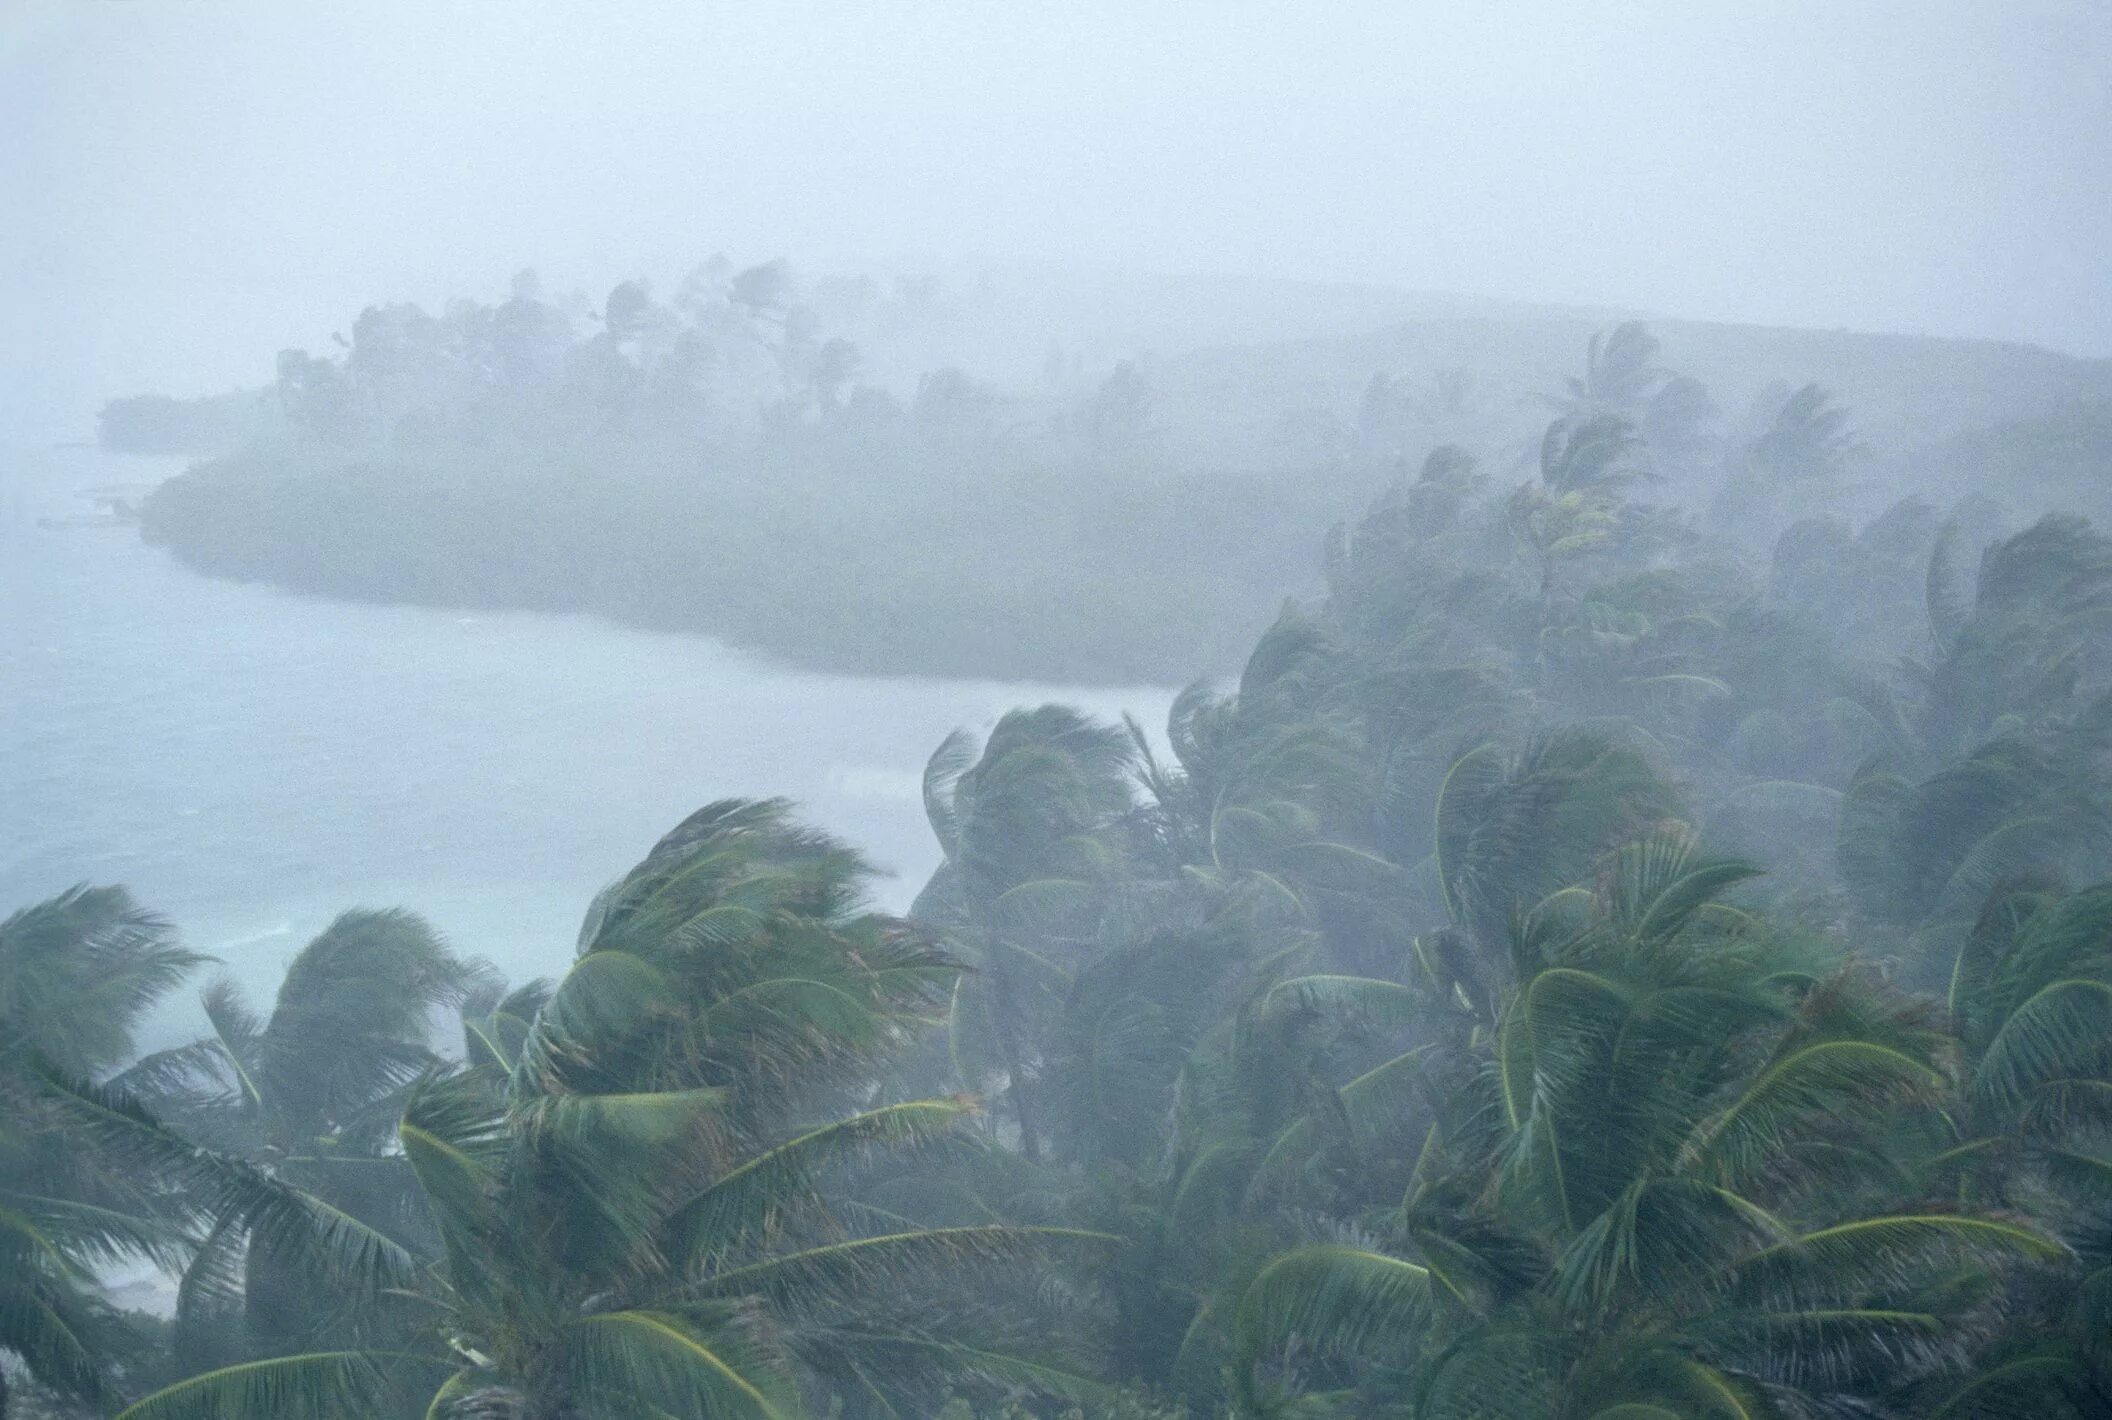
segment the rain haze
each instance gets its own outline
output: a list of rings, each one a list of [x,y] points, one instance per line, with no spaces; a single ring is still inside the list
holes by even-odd
[[[2112,4],[1897,3],[781,4],[0,0],[0,1420],[2101,1420],[2112,1404]]]
[[[259,378],[260,352],[318,342],[367,302],[482,292],[519,266],[599,287],[640,272],[675,276],[709,252],[840,266],[1033,260],[1357,282],[1725,320],[2027,340],[2077,354],[2112,354],[2102,235],[2112,228],[2112,17],[2101,4],[1409,4],[1144,6],[774,5],[85,4],[25,0],[4,21],[6,275],[12,324],[37,334],[8,352],[8,424],[61,437],[111,389],[203,393]]]

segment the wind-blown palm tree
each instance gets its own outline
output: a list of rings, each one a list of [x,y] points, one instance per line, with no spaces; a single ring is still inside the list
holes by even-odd
[[[1842,877],[1871,916],[1918,928],[1939,927],[1958,934],[1970,925],[1989,893],[2004,881],[2037,873],[2088,881],[2112,866],[2112,815],[2108,815],[2100,762],[2112,719],[2094,720],[2062,731],[2047,744],[2007,737],[1986,743],[1918,781],[1871,764],[1850,783],[1843,801],[1839,858]]]
[[[391,1146],[408,1088],[441,1060],[428,1044],[433,1012],[461,1004],[481,969],[456,957],[426,922],[408,912],[359,910],[344,913],[294,956],[268,1019],[257,1016],[231,978],[216,981],[202,996],[211,1035],[190,1045],[147,1056],[114,1082],[155,1099],[165,1120],[207,1146],[246,1159],[400,1241],[408,1242],[420,1223],[412,1177]],[[203,1334],[237,1309],[250,1348],[284,1348],[330,1316],[301,1276],[264,1249],[248,1248],[243,1228],[215,1226],[184,1278],[179,1325],[191,1351],[207,1346]]]
[[[1498,741],[1485,742],[1456,758],[1446,775],[1435,800],[1435,873],[1447,915],[1487,945],[1503,943],[1512,914],[1581,879],[1602,855],[1677,809],[1677,799],[1649,758],[1614,731],[1572,726],[1537,736],[1514,750]]]
[[[2112,689],[2112,640],[2112,542],[2079,517],[2050,516],[1985,550],[1968,596],[1961,594],[1951,563],[1954,538],[1939,539],[1929,558],[1925,599],[1935,657],[1917,669],[1919,731],[1929,754],[1952,756],[2005,733],[2029,735],[2078,719]]]
[[[19,1358],[34,1382],[85,1403],[99,1403],[111,1390],[110,1363],[143,1347],[101,1295],[99,1273],[112,1264],[144,1260],[171,1267],[181,1264],[186,1242],[146,1181],[132,1178],[51,1110],[40,1086],[42,1072],[58,1069],[80,1077],[103,1073],[130,1055],[137,1018],[205,959],[181,948],[166,920],[138,908],[121,888],[81,886],[13,914],[0,924],[0,1352]],[[7,1372],[0,1367],[0,1417],[8,1413]]]
[[[963,731],[947,737],[925,770],[925,804],[945,859],[912,914],[945,934],[977,970],[955,987],[950,1027],[956,1059],[973,1089],[995,1079],[1018,1128],[1022,1148],[1031,1160],[1039,1156],[1045,1129],[1035,1097],[1040,1050],[1039,1023],[1058,998],[1072,961],[1049,928],[1089,895],[1111,859],[1110,831],[1131,811],[1132,740],[1121,728],[1100,724],[1067,707],[1050,705],[1007,713],[980,747]]]
[[[831,1197],[831,1181],[870,1152],[933,1142],[975,1107],[967,1099],[906,1101],[815,1124],[810,1112],[869,1089],[872,1066],[936,1010],[957,968],[900,924],[861,909],[865,866],[844,846],[794,825],[782,803],[726,801],[699,810],[589,912],[579,961],[517,1036],[487,1010],[472,1027],[485,1059],[428,1075],[412,1094],[396,1133],[442,1242],[438,1259],[379,1258],[358,1344],[227,1366],[160,1391],[125,1413],[135,1420],[234,1415],[333,1416],[413,1403],[426,1415],[572,1420],[660,1415],[796,1416],[833,1395],[857,1413],[886,1409],[939,1377],[979,1376],[1007,1386],[1076,1387],[1066,1374],[976,1340],[995,1329],[916,1292],[915,1281],[1093,1242],[1078,1232],[996,1226],[873,1229]]]
[[[1414,1182],[1387,1231],[1394,1247],[1339,1242],[1287,1252],[1256,1276],[1240,1307],[1238,1384],[1250,1409],[1274,1410],[1297,1382],[1343,1375],[1334,1357],[1368,1355],[1368,1399],[1418,1417],[1792,1414],[1900,1395],[1912,1383],[1945,1373],[1992,1323],[1987,1290],[2011,1263],[2059,1266],[2066,1249],[2027,1225],[1929,1208],[1888,1180],[1887,1131],[1909,1127],[1942,1093],[1942,1037],[1935,1023],[1852,976],[1815,974],[1822,966],[1721,899],[1750,869],[1699,857],[1683,832],[1667,829],[1624,851],[1596,888],[1562,892],[1520,921],[1514,952],[1524,971],[1507,998],[1477,1107],[1426,1135]]]
[[[1662,345],[1641,321],[1627,321],[1609,331],[1594,332],[1588,340],[1584,373],[1566,380],[1566,396],[1552,402],[1588,417],[1604,413],[1637,416],[1668,377],[1668,372],[1653,364]]]
[[[1749,538],[1757,531],[1771,537],[1789,518],[1838,501],[1847,489],[1847,473],[1861,446],[1848,428],[1848,415],[1820,385],[1808,383],[1794,389],[1782,383],[1768,388],[1756,400],[1743,437],[1732,441],[1722,483],[1710,509],[1716,523],[1734,536]]]
[[[1945,1117],[1947,1128],[1910,1167],[1923,1185],[1965,1207],[2006,1209],[2044,1219],[2082,1261],[2080,1281],[2020,1297],[2004,1336],[1975,1374],[1928,1389],[1933,1412],[2035,1415],[2089,1414],[2112,1405],[2112,1171],[2112,883],[2066,893],[2047,881],[2015,881],[1994,891],[1952,962],[1946,1002],[1960,1053],[1960,1089]]]
[[[0,1024],[12,1063],[34,1056],[63,1071],[82,1076],[108,1069],[130,1056],[138,1017],[209,959],[181,948],[168,920],[139,908],[123,888],[79,885],[50,900],[16,911],[0,924]]]

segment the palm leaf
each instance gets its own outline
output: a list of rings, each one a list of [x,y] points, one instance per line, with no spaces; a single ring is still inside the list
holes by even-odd
[[[1768,1066],[1729,1105],[1697,1127],[1681,1149],[1682,1166],[1712,1169],[1731,1179],[1743,1178],[1777,1160],[1794,1132],[1840,1112],[1877,1104],[1910,1091],[1928,1089],[1942,1082],[1938,1071],[1901,1051],[1869,1041],[1833,1040],[1803,1045]]]
[[[1394,1257],[1348,1246],[1324,1245],[1298,1249],[1272,1260],[1252,1281],[1240,1301],[1235,1325],[1237,1374],[1245,1380],[1265,1354],[1295,1338],[1325,1353],[1357,1353],[1379,1338],[1412,1333],[1428,1323],[1430,1315],[1429,1269]]]
[[[914,1147],[944,1135],[975,1108],[966,1100],[924,1100],[869,1111],[807,1133],[761,1153],[719,1177],[711,1185],[673,1211],[662,1226],[666,1255],[678,1267],[697,1265],[730,1251],[777,1219],[812,1201],[824,1169],[877,1150]]]
[[[269,1417],[274,1420],[343,1420],[347,1416],[380,1414],[392,1385],[382,1356],[362,1351],[329,1351],[252,1361],[209,1371],[157,1391],[120,1412],[116,1420],[227,1420],[231,1417]]]
[[[700,1314],[659,1310],[610,1312],[581,1318],[564,1328],[564,1352],[568,1368],[584,1387],[607,1392],[678,1415],[694,1415],[703,1420],[740,1416],[776,1420],[799,1413],[797,1391],[781,1359],[754,1343],[730,1315],[709,1318],[715,1325],[700,1324]]]
[[[1086,1247],[1098,1249],[1120,1242],[1110,1234],[1068,1228],[1003,1225],[980,1225],[919,1230],[857,1239],[782,1254],[766,1260],[721,1271],[696,1283],[691,1290],[700,1297],[736,1297],[757,1293],[783,1305],[802,1305],[826,1299],[849,1299],[929,1279],[971,1264],[1016,1263],[1047,1256],[1053,1251]]]
[[[1985,1049],[1972,1080],[1972,1093],[1987,1105],[2006,1113],[2019,1110],[2037,1088],[2062,1077],[2090,1075],[2105,1053],[2107,1040],[2112,1038],[2112,981],[2079,977],[2053,981],[2044,986],[2004,1019]]]
[[[1729,1276],[1738,1295],[1787,1295],[1792,1297],[1847,1296],[1873,1289],[1907,1284],[1941,1264],[1984,1259],[2051,1264],[2067,1258],[2067,1249],[2055,1239],[2019,1223],[1951,1214],[1901,1214],[1860,1219],[1796,1235],[1757,1251],[1733,1264]]]

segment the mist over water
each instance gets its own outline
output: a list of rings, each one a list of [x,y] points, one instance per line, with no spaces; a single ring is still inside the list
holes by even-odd
[[[290,956],[345,907],[413,904],[462,950],[486,956],[514,979],[563,972],[589,900],[689,811],[717,797],[788,795],[888,871],[877,898],[901,912],[939,860],[919,795],[919,773],[932,746],[957,725],[981,729],[1014,704],[1052,698],[1159,726],[1172,692],[830,675],[786,669],[694,636],[635,632],[594,618],[342,603],[197,576],[126,528],[40,526],[89,512],[84,490],[152,483],[184,463],[70,448],[10,452],[0,470],[0,793],[10,829],[0,841],[0,904],[36,902],[80,881],[121,882],[178,925],[190,947],[220,956],[258,999],[269,999]],[[154,1035],[195,1029],[192,1003],[175,1003]]]

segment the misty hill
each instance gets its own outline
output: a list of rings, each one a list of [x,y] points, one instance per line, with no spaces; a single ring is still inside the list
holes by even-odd
[[[1933,487],[2003,489],[2013,501],[2026,506],[2073,508],[2101,521],[2112,517],[2112,400],[2101,397],[2062,404],[2042,413],[1972,429],[1909,451],[1898,459],[1895,475],[1900,481],[1919,480]]]
[[[999,383],[1022,384],[1040,377],[1050,344],[1086,367],[1105,369],[1122,360],[1180,356],[1199,351],[1300,341],[1356,340],[1384,327],[1458,320],[1593,329],[1639,314],[1604,308],[1558,306],[1360,283],[1302,280],[1237,273],[1178,273],[1040,264],[995,267],[930,276],[894,276],[896,284],[931,290],[930,319],[894,356],[910,378],[933,366],[956,364]]]
[[[1471,406],[1486,420],[1528,427],[1547,393],[1562,389],[1592,334],[1634,314],[1518,307],[1423,314],[1350,332],[1207,348],[1159,362],[1152,369],[1176,442],[1221,460],[1238,460],[1281,443],[1284,423],[1337,422],[1345,432],[1354,421],[1359,397],[1375,370],[1426,381],[1447,370],[1471,376]],[[1662,341],[1662,363],[1703,383],[1722,412],[1740,414],[1771,382],[1816,382],[1852,411],[1857,435],[1878,452],[1895,453],[1987,426],[2044,416],[2080,400],[2112,398],[2112,361],[2080,359],[2021,344],[1904,335],[1794,329],[1649,318],[1649,329]]]
[[[1990,515],[2021,521],[2070,496],[2079,475],[2040,476],[2031,427],[2112,397],[2112,365],[2010,344],[1670,321],[1620,326],[1611,314],[1282,281],[1013,272],[967,278],[798,278],[779,262],[741,270],[715,259],[666,296],[628,281],[602,299],[547,293],[525,272],[503,303],[370,307],[335,358],[284,351],[271,392],[277,426],[252,428],[244,447],[167,483],[145,507],[145,534],[202,571],[340,597],[597,613],[644,626],[702,632],[800,663],[848,671],[1118,682],[1228,670],[1286,597],[1317,590],[1321,535],[1439,445],[1463,446],[1501,486],[1529,480],[1551,421],[1616,420],[1658,505],[1684,507],[1683,536],[1761,546],[1799,518],[1869,514],[1926,483],[1903,455],[1940,444],[1945,488],[1992,500]],[[1983,476],[1961,467],[2000,444]]]

